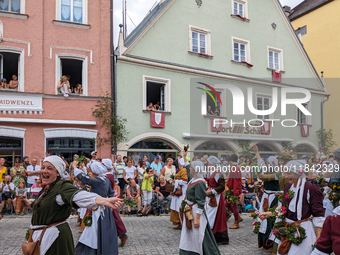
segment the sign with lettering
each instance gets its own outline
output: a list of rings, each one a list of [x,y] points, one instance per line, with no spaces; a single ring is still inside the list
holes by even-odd
[[[33,96],[29,95],[11,94],[6,94],[8,93],[4,94],[0,94],[0,111],[5,112],[3,113],[9,112],[7,113],[16,112],[33,112],[35,113],[40,112],[40,113],[43,111],[42,106],[42,96],[38,96],[34,95]]]

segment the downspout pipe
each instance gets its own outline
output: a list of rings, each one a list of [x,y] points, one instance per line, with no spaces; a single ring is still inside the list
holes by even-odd
[[[111,106],[111,112],[115,117],[116,115],[116,95],[115,72],[115,68],[114,49],[114,39],[113,23],[114,15],[113,11],[114,5],[114,0],[111,0],[110,3],[110,57],[111,77],[111,95],[112,99]],[[114,140],[115,147],[111,147],[111,154],[116,153],[116,144]],[[114,120],[112,117],[112,121],[111,124],[114,124]],[[112,142],[111,145],[112,146]]]
[[[324,147],[324,137],[323,139],[324,133],[324,125],[325,127],[324,122],[324,103],[329,100],[330,94],[324,96],[326,97],[321,103],[321,147]]]

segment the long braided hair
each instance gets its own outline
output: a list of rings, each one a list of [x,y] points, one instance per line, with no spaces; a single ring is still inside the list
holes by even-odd
[[[37,211],[40,206],[41,202],[44,197],[46,197],[49,192],[61,179],[60,175],[58,176],[57,176],[56,180],[48,186],[48,187],[41,190],[38,195],[38,200],[34,205],[33,211]]]

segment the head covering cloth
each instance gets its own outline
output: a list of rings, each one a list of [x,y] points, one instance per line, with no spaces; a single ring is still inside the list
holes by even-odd
[[[45,158],[43,162],[48,162],[52,164],[56,169],[60,176],[61,175],[64,173],[64,172],[66,168],[66,165],[62,158],[58,156],[54,155],[53,155]]]
[[[106,168],[108,170],[114,169],[113,168],[112,160],[108,158],[104,158],[106,159],[102,159],[102,163]]]
[[[192,163],[191,161],[191,166],[195,171],[196,172],[198,177],[200,178],[204,178],[204,164],[200,161],[193,161]]]

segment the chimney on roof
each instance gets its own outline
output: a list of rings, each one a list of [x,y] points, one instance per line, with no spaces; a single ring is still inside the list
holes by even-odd
[[[118,41],[118,45],[117,48],[119,48],[119,53],[120,51],[119,56],[121,56],[126,50],[126,48],[124,44],[124,38],[123,33],[124,25],[122,24],[119,25],[120,29]]]
[[[286,5],[286,6],[283,7],[283,9],[287,17],[290,15],[291,11],[291,7]]]

